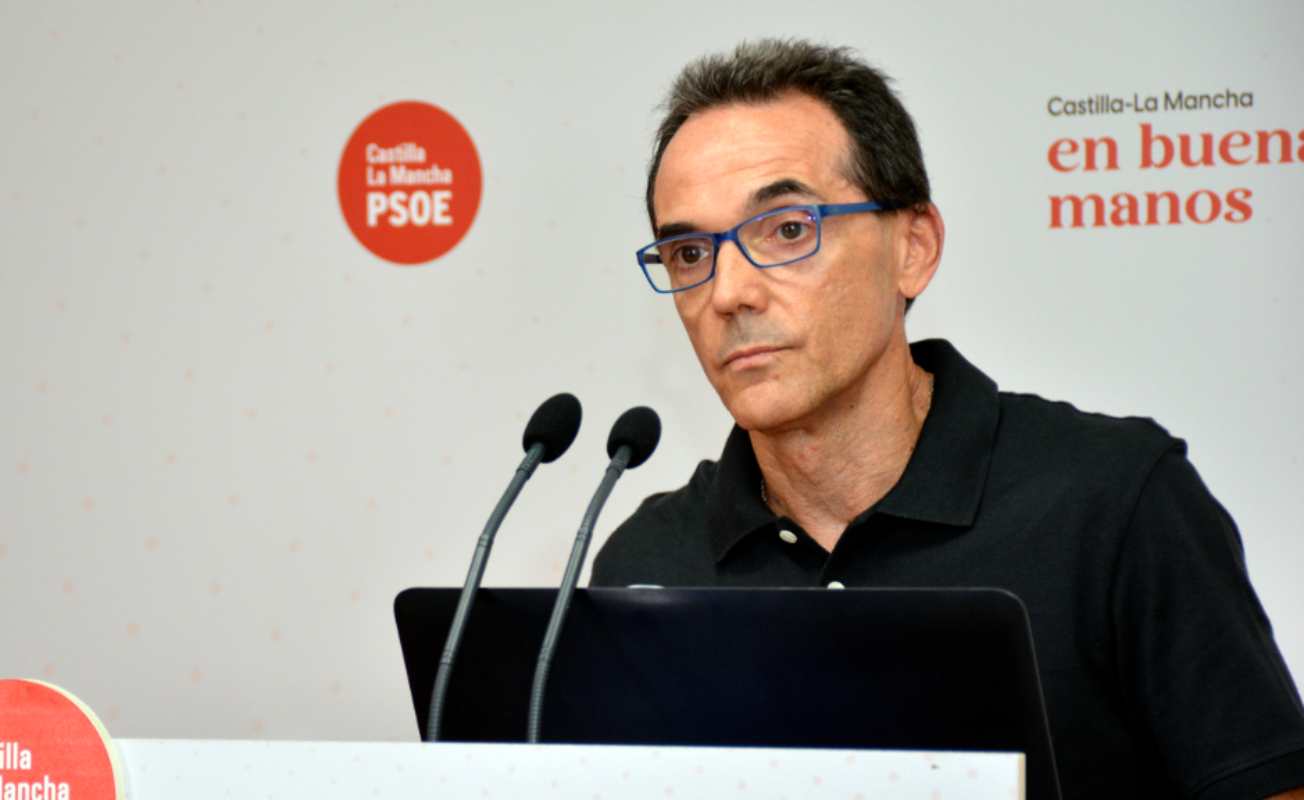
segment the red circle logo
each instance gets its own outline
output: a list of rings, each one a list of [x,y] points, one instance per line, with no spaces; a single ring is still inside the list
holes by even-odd
[[[364,247],[380,258],[402,265],[424,264],[451,250],[467,233],[477,213],[482,189],[482,173],[478,154],[468,133],[452,115],[435,106],[415,100],[390,104],[369,115],[353,132],[342,154],[338,174],[338,194],[343,214],[352,233]]]
[[[50,800],[111,800],[122,795],[121,773],[106,731],[90,710],[73,696],[56,687],[39,681],[8,679],[0,681],[0,797],[41,797]]]

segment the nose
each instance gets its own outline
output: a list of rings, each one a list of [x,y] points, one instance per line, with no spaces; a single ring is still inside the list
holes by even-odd
[[[765,308],[767,293],[763,271],[753,266],[744,255],[735,241],[720,242],[715,257],[715,275],[709,285],[711,292],[711,304],[716,312],[725,315],[746,311],[758,312]]]

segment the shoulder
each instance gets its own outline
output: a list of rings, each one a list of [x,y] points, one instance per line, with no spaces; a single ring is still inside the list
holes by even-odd
[[[1183,458],[1186,451],[1185,441],[1175,437],[1152,418],[1137,416],[1117,416],[1084,411],[1067,402],[1050,400],[1031,394],[1001,392],[999,396],[1000,412],[996,442],[997,454],[1011,464],[1022,463],[1031,472],[1044,474],[1048,470],[1091,483],[1118,482],[1137,489],[1166,454]]]
[[[1038,435],[1048,443],[1060,443],[1079,447],[1134,448],[1162,451],[1183,443],[1152,418],[1140,416],[1114,416],[1102,413],[1084,411],[1065,401],[1050,400],[1035,394],[1007,392],[999,392],[1002,426],[1024,435]]]
[[[630,517],[620,524],[603,545],[595,558],[591,586],[621,586],[637,583],[669,584],[677,581],[670,579],[681,571],[685,562],[709,559],[707,511],[707,499],[718,469],[717,461],[703,460],[698,465],[689,481],[679,489],[649,495]]]

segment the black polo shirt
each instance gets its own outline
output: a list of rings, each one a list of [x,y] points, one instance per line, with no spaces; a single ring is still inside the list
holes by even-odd
[[[1030,614],[1064,798],[1170,797],[1259,798],[1304,784],[1304,711],[1246,571],[1237,528],[1185,457],[1185,445],[1150,420],[1091,414],[1032,395],[998,392],[996,385],[942,340],[912,344],[913,359],[935,377],[932,406],[905,472],[889,493],[852,521],[830,554],[791,520],[776,516],[760,499],[761,475],[746,432],[735,427],[718,462],[703,461],[685,487],[648,498],[614,533],[594,560],[593,586],[647,583],[669,586],[844,586],[904,587],[993,586],[1017,593]]]

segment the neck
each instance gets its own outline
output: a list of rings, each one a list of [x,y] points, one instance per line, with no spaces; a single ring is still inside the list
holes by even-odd
[[[831,551],[851,520],[882,498],[898,481],[911,457],[931,403],[932,376],[914,363],[905,344],[888,351],[862,383],[835,398],[811,418],[777,431],[751,431],[750,439],[763,476],[764,499],[775,512],[794,520],[825,549]]]

